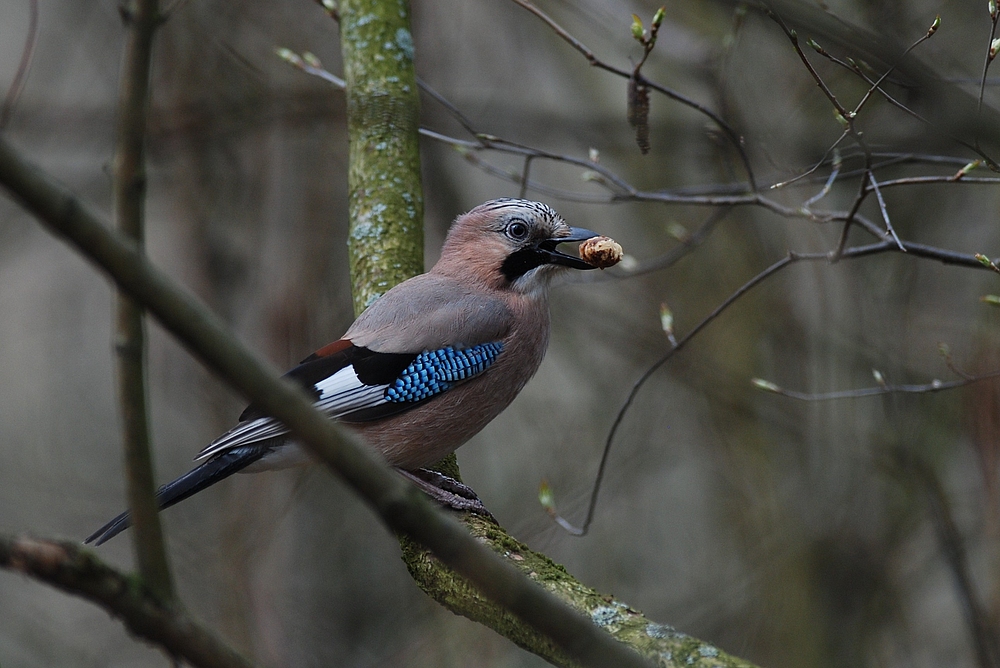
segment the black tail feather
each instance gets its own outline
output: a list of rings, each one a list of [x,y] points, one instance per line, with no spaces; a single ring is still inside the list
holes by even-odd
[[[156,494],[157,501],[161,510],[180,502],[257,461],[271,450],[258,444],[249,446],[239,447],[224,452],[173,481],[160,487]],[[130,512],[125,511],[107,523],[84,540],[85,544],[93,543],[97,547],[131,526]]]

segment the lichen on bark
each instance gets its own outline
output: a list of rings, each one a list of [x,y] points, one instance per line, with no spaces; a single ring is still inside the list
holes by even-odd
[[[348,239],[355,313],[359,313],[395,284],[423,271],[423,208],[418,141],[419,105],[413,62],[414,52],[408,1],[403,0],[343,0],[339,7],[341,41],[345,72],[349,142],[349,196],[350,230]]]
[[[472,534],[531,579],[589,618],[618,640],[632,647],[656,665],[668,668],[684,667],[707,668],[753,668],[752,664],[664,624],[651,621],[639,611],[610,595],[604,594],[586,586],[566,571],[564,567],[513,538],[491,520],[466,512],[462,521]],[[429,552],[405,536],[400,540],[406,565],[418,586],[430,596],[456,613],[488,626],[513,642],[557,666],[574,667],[578,665],[546,638],[533,630],[516,617],[483,596],[467,581],[443,565]]]

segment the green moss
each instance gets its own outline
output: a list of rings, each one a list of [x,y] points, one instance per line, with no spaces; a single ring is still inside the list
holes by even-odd
[[[453,612],[485,625],[529,651],[536,654],[557,665],[564,666],[577,666],[545,637],[539,634],[501,607],[486,598],[466,580],[444,566],[430,553],[408,538],[402,538],[401,543],[404,560],[414,580],[423,591]],[[533,554],[487,519],[468,514],[466,521],[473,534],[478,536],[489,535],[505,537],[502,544],[515,549],[497,551],[516,564],[522,553]],[[497,546],[487,539],[485,542],[496,550]]]
[[[485,518],[466,513],[462,518],[469,531],[514,566],[619,640],[631,646],[658,665],[667,667],[724,668],[752,668],[751,664],[726,654],[714,646],[680,632],[668,625],[652,622],[639,611],[624,603],[584,585],[567,572],[565,568],[513,538],[499,526]],[[513,616],[484,598],[469,583],[446,568],[433,555],[405,537],[401,542],[404,560],[415,581],[427,594],[453,611],[490,627],[522,647],[559,666],[577,666],[546,639],[533,631]]]
[[[454,452],[447,455],[429,468],[454,479],[461,483],[462,481],[456,455]]]
[[[419,108],[413,63],[414,51],[409,25],[409,4],[402,0],[346,0],[340,3],[341,37],[346,80],[349,141],[349,207],[350,219],[349,250],[355,310],[358,314],[388,289],[423,270],[423,210],[418,143],[418,124]]]

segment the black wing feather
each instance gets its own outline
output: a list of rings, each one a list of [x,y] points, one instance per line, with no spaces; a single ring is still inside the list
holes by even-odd
[[[379,353],[364,347],[351,346],[330,355],[319,356],[314,353],[302,360],[300,364],[285,373],[283,377],[293,380],[314,397],[314,400],[320,397],[314,385],[352,364],[359,380],[366,385],[390,385],[416,357],[418,353]],[[239,417],[240,422],[267,416],[268,415],[252,402]]]

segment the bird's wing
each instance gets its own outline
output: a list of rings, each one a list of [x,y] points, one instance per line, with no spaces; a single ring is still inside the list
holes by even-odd
[[[404,282],[386,293],[364,312],[341,339],[320,349],[286,374],[314,396],[317,407],[332,418],[352,422],[381,419],[410,409],[485,371],[503,350],[501,340],[509,329],[512,316],[502,300],[473,292],[453,279],[425,274]],[[195,460],[208,459],[232,448],[266,440],[288,432],[285,426],[252,404],[241,415],[239,424],[202,450]]]
[[[471,287],[453,278],[435,274],[423,274],[399,284],[377,300],[357,319],[344,336],[356,345],[380,352],[393,353],[426,351],[450,346],[467,347],[502,339],[511,329],[513,315],[502,299]]]
[[[353,411],[375,407],[385,403],[384,394],[386,388],[415,358],[417,354],[383,355],[354,345],[349,341],[342,339],[317,351],[284,375],[296,382],[313,395],[317,407],[333,418],[340,418]],[[236,447],[258,442],[287,433],[287,428],[252,403],[241,415],[239,424],[218,438],[197,454],[195,460],[204,460]]]

